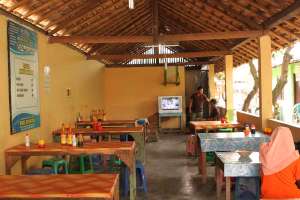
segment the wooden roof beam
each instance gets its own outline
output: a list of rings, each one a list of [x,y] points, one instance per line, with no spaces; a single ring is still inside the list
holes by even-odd
[[[137,59],[143,59],[162,58],[188,58],[205,57],[222,56],[226,55],[231,54],[231,51],[201,51],[197,52],[188,52],[169,54],[156,54],[152,55],[140,54],[137,55],[133,54],[124,54],[118,55],[106,54],[108,55],[102,54],[101,56],[101,54],[90,56],[87,57],[88,60],[92,60],[96,59],[96,60],[100,59],[115,60]]]
[[[300,1],[298,0],[296,0],[296,1],[286,8],[263,22],[263,24],[264,28],[269,29],[277,25],[282,23],[287,20],[293,17],[294,17],[300,13]]]
[[[163,43],[164,42],[171,42],[188,41],[211,40],[235,39],[240,38],[258,37],[264,34],[264,31],[229,31],[227,32],[216,32],[200,33],[182,34],[164,35],[158,36],[158,41]],[[153,37],[151,36],[49,36],[49,43],[88,43],[92,44],[107,43],[111,44],[116,43],[150,43],[154,42]]]
[[[49,43],[85,43],[96,44],[105,43],[109,44],[120,43],[152,43],[153,41],[153,37],[151,36],[53,36],[49,37]]]
[[[198,33],[185,34],[169,35],[163,35],[159,37],[159,40],[162,41],[174,42],[177,41],[187,41],[206,40],[210,40],[237,39],[241,38],[258,37],[264,34],[264,31],[229,31],[227,32],[218,32]]]
[[[160,67],[164,66],[164,64],[107,64],[106,67],[111,68],[116,68],[133,67],[143,67],[147,66]],[[208,61],[196,61],[194,62],[182,62],[172,63],[168,63],[168,66],[173,67],[171,66],[176,66],[197,65],[203,65],[214,64],[214,62]]]

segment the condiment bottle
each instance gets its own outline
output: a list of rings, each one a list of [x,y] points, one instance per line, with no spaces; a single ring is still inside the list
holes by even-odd
[[[67,137],[67,143],[68,145],[72,145],[72,129],[70,125],[69,130]]]
[[[72,146],[75,147],[77,146],[77,142],[76,135],[74,133],[72,136]]]
[[[61,138],[61,144],[64,145],[67,143],[66,138],[67,140],[65,132],[65,127],[63,123],[62,127]]]
[[[251,127],[250,131],[251,129],[251,134],[255,134],[256,130],[256,128],[254,124],[253,125],[252,123]]]
[[[25,138],[25,145],[26,147],[30,147],[30,137],[28,133],[26,133]]]
[[[83,147],[83,138],[82,134],[79,134],[78,139],[78,147]]]

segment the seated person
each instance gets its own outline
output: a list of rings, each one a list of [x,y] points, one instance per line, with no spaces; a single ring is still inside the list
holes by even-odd
[[[273,132],[270,139],[270,142],[262,144],[260,148],[260,159],[262,170],[262,181],[261,190],[262,198],[300,198],[300,190],[297,185],[297,182],[300,181],[300,161],[298,152],[295,148],[293,138],[290,129],[283,127],[277,127]]]
[[[210,102],[210,113],[209,120],[215,121],[219,121],[220,119],[220,112],[216,105],[217,103],[216,99],[211,99]]]

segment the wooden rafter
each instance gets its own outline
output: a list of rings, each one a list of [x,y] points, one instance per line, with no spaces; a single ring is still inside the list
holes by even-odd
[[[249,27],[251,29],[263,29],[263,27],[251,19],[247,17],[242,15],[242,14],[237,12],[230,7],[226,5],[221,1],[218,1],[214,0],[213,2],[209,1],[207,4],[207,5],[211,5],[208,3],[213,3],[214,9],[218,9],[216,8],[218,7],[222,8],[222,10],[226,15],[230,16],[235,19],[240,21],[242,23]]]
[[[265,21],[263,24],[266,29],[269,29],[291,18],[300,13],[300,1],[298,0],[295,1],[295,2],[288,7],[283,10],[280,12],[274,15]]]
[[[77,16],[72,19],[68,18],[68,17],[63,20],[58,24],[56,26],[53,30],[50,31],[51,34],[54,34],[62,29],[64,29],[64,26],[69,24],[71,20],[71,24],[73,20],[74,19],[79,18],[83,16],[88,12],[94,9],[99,5],[101,5],[101,1],[97,0],[90,0],[90,2],[84,7],[78,10],[75,15]]]
[[[29,3],[31,0],[21,0],[19,1],[12,6],[13,7],[8,8],[7,12],[8,10],[8,12],[12,12],[18,8],[23,6]]]
[[[88,59],[100,59],[117,60],[136,59],[144,59],[163,58],[189,58],[202,57],[206,57],[221,56],[231,54],[231,52],[229,51],[201,51],[199,52],[189,52],[170,54],[163,54],[149,55],[145,54],[139,55],[128,54],[114,55],[113,54],[109,55],[110,54],[104,55],[105,54],[102,55],[100,54],[92,56],[89,56]]]
[[[145,66],[150,67],[148,66],[159,67],[164,66],[164,64],[107,64],[106,67],[112,68],[116,68],[133,67],[143,67]],[[214,64],[214,62],[208,61],[197,61],[193,62],[182,62],[170,63],[169,66],[179,66],[196,65],[203,65]]]
[[[163,35],[158,36],[158,41],[163,43],[168,42],[188,41],[207,40],[214,40],[231,39],[244,38],[253,37],[257,37],[262,35],[265,33],[262,31],[234,31],[230,32],[219,32],[199,33],[185,34]],[[48,39],[50,43],[91,43],[89,44],[97,43],[95,44],[102,43],[140,43],[138,42],[145,43],[151,43],[155,42],[153,36],[52,36]]]

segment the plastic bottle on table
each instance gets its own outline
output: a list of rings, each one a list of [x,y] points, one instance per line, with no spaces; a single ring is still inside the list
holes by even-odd
[[[72,136],[72,146],[75,147],[77,146],[77,142],[76,135],[74,133]]]
[[[30,137],[28,133],[26,133],[25,138],[25,145],[26,147],[30,147]]]
[[[254,124],[252,124],[250,130],[251,130],[251,134],[255,134],[256,130],[256,128]]]
[[[69,130],[67,137],[67,143],[68,145],[72,145],[72,129],[70,125]]]
[[[83,137],[81,133],[78,137],[78,147],[83,147]]]
[[[64,145],[68,142],[65,140],[67,140],[65,132],[65,126],[66,125],[62,124],[61,138],[61,144]]]

